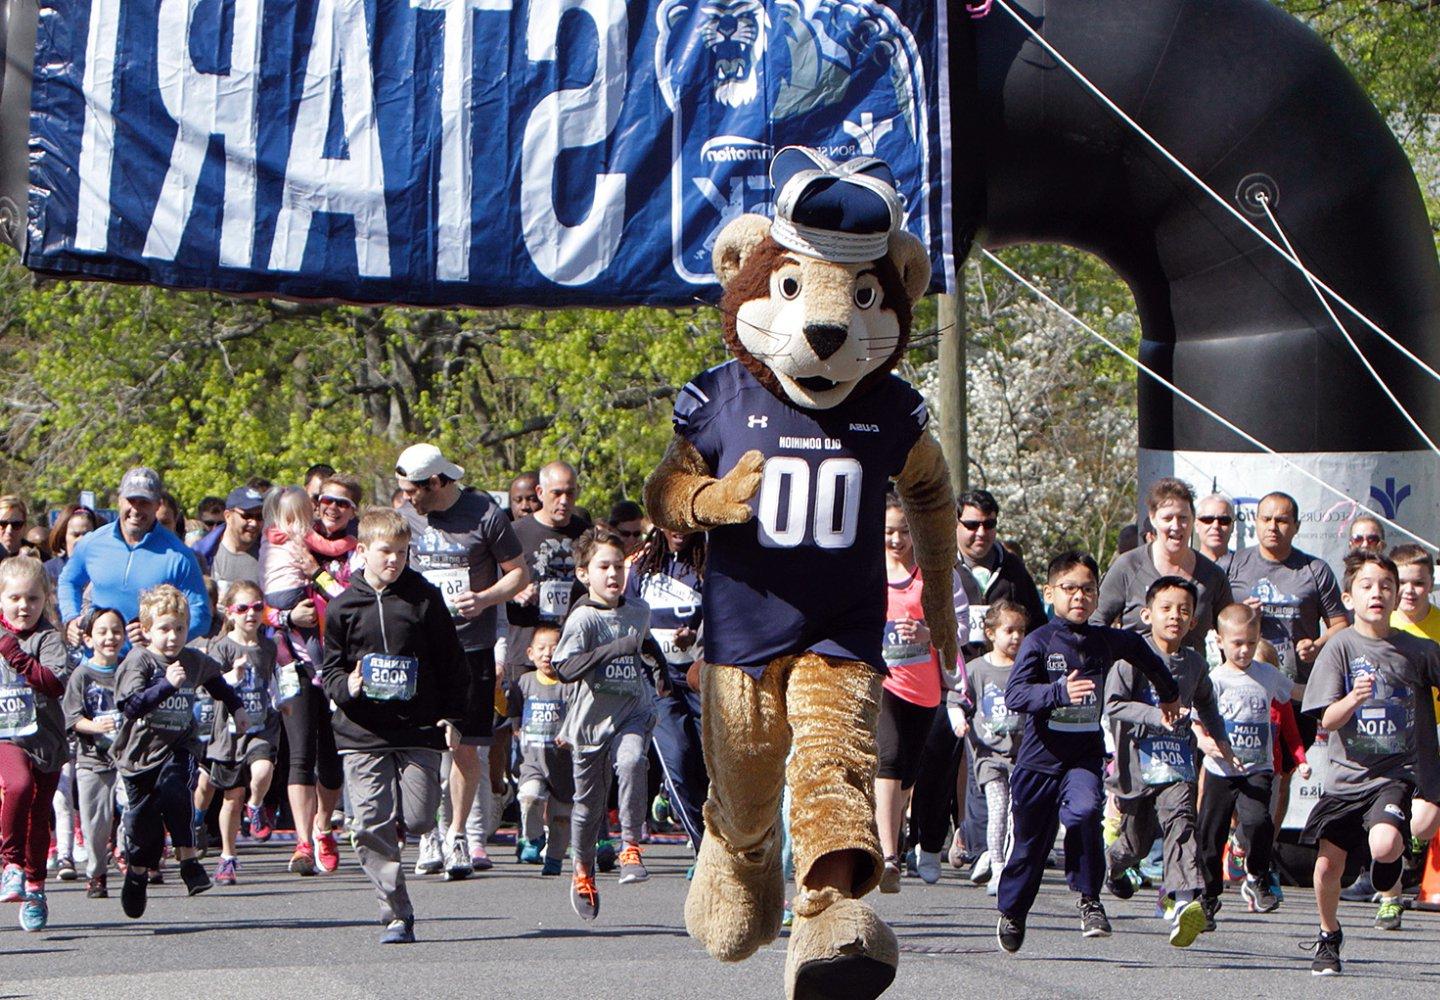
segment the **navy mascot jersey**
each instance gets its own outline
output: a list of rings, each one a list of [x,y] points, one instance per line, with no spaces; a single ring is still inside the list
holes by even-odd
[[[899,474],[928,420],[925,401],[911,385],[891,374],[865,392],[829,410],[802,410],[780,401],[734,359],[707,371],[681,389],[675,408],[675,429],[698,450],[714,476],[723,477],[747,451],[756,450],[766,457],[761,487],[751,503],[755,516],[745,523],[710,530],[702,602],[707,663],[741,666],[758,679],[769,660],[807,651],[866,662],[883,671],[881,647],[885,622],[884,499],[892,478]]]

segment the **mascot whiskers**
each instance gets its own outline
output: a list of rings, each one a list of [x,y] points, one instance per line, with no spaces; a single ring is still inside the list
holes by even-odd
[[[950,584],[956,555],[953,499],[942,451],[927,430],[926,405],[916,390],[891,372],[908,344],[912,302],[927,289],[931,270],[923,244],[901,227],[902,209],[888,167],[872,157],[836,163],[815,151],[790,146],[773,159],[776,220],[748,214],[731,221],[716,238],[713,267],[722,284],[725,342],[735,358],[700,375],[681,390],[675,409],[676,435],[645,489],[653,521],[667,530],[709,532],[704,604],[706,665],[701,678],[704,750],[711,781],[702,846],[686,906],[686,929],[718,959],[738,962],[778,936],[785,899],[778,828],[782,790],[789,783],[796,889],[786,971],[787,997],[872,999],[892,983],[899,955],[895,934],[861,898],[877,886],[883,867],[874,817],[875,733],[880,696],[886,584],[883,555],[884,498],[892,480],[905,508],[923,577],[925,617],[947,670],[956,664],[956,629]]]

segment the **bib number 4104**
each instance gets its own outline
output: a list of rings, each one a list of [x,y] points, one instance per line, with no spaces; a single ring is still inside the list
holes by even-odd
[[[787,548],[801,546],[808,538],[820,549],[838,549],[850,547],[856,539],[863,473],[860,463],[854,458],[838,457],[822,460],[812,476],[811,466],[805,459],[793,456],[778,456],[767,459],[762,475],[757,512],[760,545],[769,548]]]

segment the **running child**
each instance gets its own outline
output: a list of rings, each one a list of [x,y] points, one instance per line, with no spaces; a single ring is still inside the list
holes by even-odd
[[[440,772],[442,751],[459,745],[461,717],[467,704],[469,674],[452,617],[439,590],[407,565],[411,532],[404,519],[394,510],[371,509],[360,519],[357,549],[364,572],[353,574],[350,587],[329,604],[321,675],[326,696],[337,705],[332,722],[354,818],[351,827],[357,855],[380,900],[383,944],[414,943],[415,912],[404,879],[397,823],[403,818],[408,836],[421,837],[435,828],[441,791]]]
[[[511,686],[509,710],[516,723],[519,739],[518,799],[521,811],[521,864],[542,864],[541,875],[560,875],[570,840],[574,785],[573,762],[569,750],[556,745],[556,738],[564,718],[567,692],[553,665],[553,655],[560,638],[560,628],[543,623],[535,627],[526,654],[537,669],[523,674]]]
[[[1140,617],[1150,629],[1146,642],[1162,657],[1179,688],[1179,704],[1188,713],[1168,724],[1155,704],[1154,691],[1127,660],[1118,663],[1106,682],[1106,716],[1113,728],[1117,763],[1110,784],[1120,816],[1119,835],[1108,851],[1110,889],[1117,898],[1130,899],[1141,880],[1136,866],[1149,853],[1158,831],[1164,838],[1163,902],[1168,913],[1170,944],[1188,948],[1207,925],[1201,898],[1204,882],[1196,847],[1197,760],[1192,718],[1196,718],[1212,755],[1228,762],[1234,761],[1203,654],[1183,644],[1193,622],[1197,600],[1195,583],[1179,576],[1162,576],[1149,585]]]
[[[1337,916],[1341,881],[1349,853],[1369,846],[1371,883],[1383,894],[1398,884],[1410,833],[1411,801],[1418,796],[1431,804],[1439,801],[1434,710],[1429,688],[1440,683],[1440,646],[1391,628],[1391,616],[1397,606],[1398,572],[1391,559],[1372,551],[1356,550],[1345,558],[1342,598],[1355,623],[1335,634],[1318,656],[1301,707],[1329,732],[1329,768],[1323,793],[1311,811],[1300,842],[1319,845],[1313,880],[1320,926],[1314,945],[1313,976],[1340,975],[1343,933]]]
[[[1261,638],[1261,617],[1256,609],[1238,602],[1223,609],[1217,619],[1217,634],[1224,661],[1209,674],[1234,760],[1209,754],[1211,740],[1201,738],[1201,747],[1207,751],[1205,794],[1199,807],[1198,844],[1205,885],[1204,909],[1207,929],[1213,928],[1224,886],[1224,851],[1234,817],[1238,826],[1238,840],[1245,844],[1243,859],[1246,875],[1240,892],[1251,912],[1270,913],[1281,902],[1272,883],[1272,854],[1276,831],[1272,810],[1275,775],[1276,705],[1281,713],[1289,710],[1294,684],[1277,667],[1256,657]]]
[[[190,775],[192,760],[203,753],[193,711],[198,687],[235,713],[238,725],[249,726],[239,695],[224,680],[222,666],[208,656],[184,645],[189,626],[189,606],[179,589],[166,583],[141,593],[138,617],[146,645],[133,647],[116,671],[115,698],[123,717],[110,752],[124,783],[126,806],[124,830],[127,871],[122,887],[122,909],[129,918],[137,919],[145,913],[149,870],[159,868],[167,830],[180,863],[180,875],[189,895],[195,896],[213,885],[195,853],[191,820]]]
[[[998,874],[1007,861],[1013,830],[1010,805],[1010,783],[1016,752],[1016,735],[1022,726],[1019,714],[1008,710],[1004,691],[1026,632],[1028,614],[1021,604],[1001,597],[990,605],[983,620],[985,640],[990,644],[989,652],[966,663],[963,689],[947,692],[947,712],[957,737],[967,739],[974,762],[975,779],[985,795],[987,811],[987,845],[991,861],[986,871],[987,895],[997,895],[999,881]]]
[[[81,631],[89,651],[68,680],[62,705],[67,728],[77,739],[76,770],[81,828],[88,848],[87,873],[87,898],[108,899],[107,880],[118,774],[110,752],[122,717],[115,703],[115,681],[120,652],[126,641],[124,617],[116,609],[94,609],[82,620]]]
[[[656,715],[655,698],[641,671],[649,672],[654,691],[662,697],[670,691],[663,652],[649,633],[649,609],[641,600],[624,600],[625,556],[622,537],[603,525],[584,532],[574,545],[577,577],[589,592],[571,608],[554,655],[555,671],[562,680],[574,685],[558,740],[572,751],[575,797],[572,818],[573,881],[570,896],[573,909],[584,921],[597,918],[600,898],[594,880],[596,841],[605,831],[612,766],[619,772],[619,811],[623,844],[619,857],[620,885],[647,880],[639,843],[646,810],[648,760],[647,751]]]
[[[1111,928],[1099,896],[1106,868],[1102,836],[1104,743],[1101,727],[1101,691],[1114,662],[1124,658],[1141,671],[1159,693],[1161,720],[1167,727],[1179,719],[1178,687],[1164,663],[1137,633],[1088,624],[1098,599],[1099,573],[1092,555],[1069,550],[1050,561],[1043,596],[1055,609],[1054,617],[1024,639],[1004,692],[1007,711],[1023,713],[1023,730],[1011,781],[1013,844],[997,893],[997,936],[1001,949],[1013,953],[1023,945],[1026,919],[1036,897],[1059,823],[1065,823],[1065,867],[1069,888],[1078,893],[1082,935],[1089,937],[1109,936]]]
[[[5,863],[0,878],[0,902],[20,902],[19,924],[26,931],[42,931],[49,920],[45,885],[53,810],[52,801],[69,754],[60,702],[70,665],[62,638],[43,618],[50,581],[39,560],[17,556],[0,563],[0,859]]]
[[[279,740],[279,714],[275,708],[276,646],[271,640],[260,635],[266,605],[259,587],[249,581],[232,583],[222,600],[230,631],[209,646],[209,655],[227,669],[226,680],[239,694],[251,724],[243,730],[223,705],[217,705],[207,748],[208,770],[211,783],[223,796],[219,818],[222,850],[214,881],[222,885],[236,885],[238,865],[236,842],[240,829],[242,807],[251,838],[264,843],[272,834],[262,803],[272,781]]]

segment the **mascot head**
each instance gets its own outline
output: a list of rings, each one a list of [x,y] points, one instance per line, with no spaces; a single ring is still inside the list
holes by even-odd
[[[883,376],[898,363],[910,335],[912,302],[927,290],[931,271],[924,245],[901,226],[902,207],[889,168],[879,159],[863,157],[837,164],[815,150],[790,146],[777,153],[770,171],[776,195],[775,221],[751,213],[734,219],[718,234],[712,264],[724,290],[722,305],[726,346],[762,384],[780,399],[805,409],[832,409]]]

